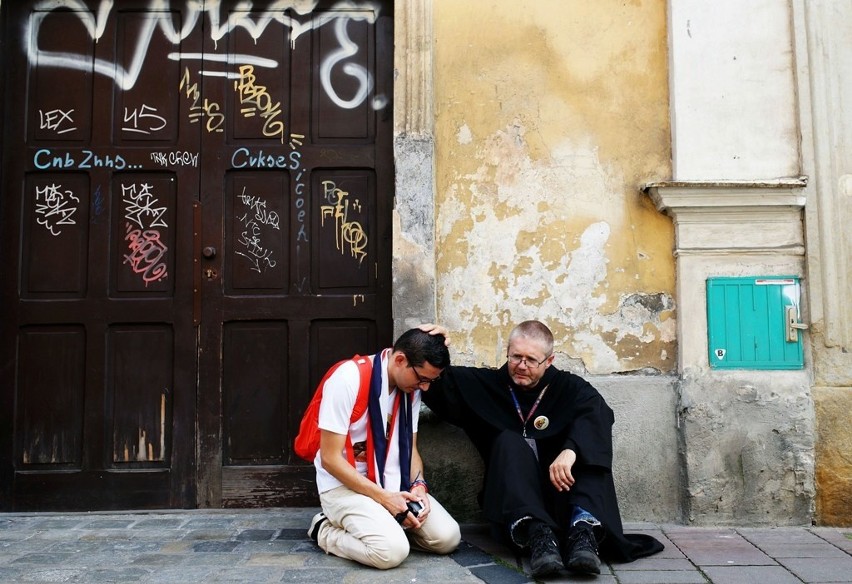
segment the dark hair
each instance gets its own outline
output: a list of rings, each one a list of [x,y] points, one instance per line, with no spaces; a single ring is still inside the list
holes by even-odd
[[[445,336],[438,334],[432,335],[416,328],[407,331],[400,336],[393,346],[393,350],[402,352],[412,366],[420,366],[427,362],[435,368],[443,369],[450,365],[450,358],[448,349],[445,344]]]

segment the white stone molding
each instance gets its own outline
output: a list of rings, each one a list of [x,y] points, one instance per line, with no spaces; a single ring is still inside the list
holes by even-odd
[[[761,254],[765,253],[804,254],[804,234],[801,217],[805,199],[801,191],[808,184],[805,177],[771,181],[728,181],[706,182],[676,181],[652,183],[644,187],[659,211],[668,213],[674,221],[676,233],[674,256],[693,253],[709,253],[722,254],[728,252]]]

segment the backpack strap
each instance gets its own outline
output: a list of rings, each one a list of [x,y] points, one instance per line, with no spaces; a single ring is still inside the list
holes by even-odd
[[[370,384],[373,368],[373,360],[368,356],[355,355],[351,360],[355,362],[358,367],[360,376],[360,383],[356,401],[350,419],[350,425],[362,417],[368,406]],[[350,435],[347,434],[345,446],[348,460],[351,466],[355,466],[354,452]],[[368,468],[371,466],[369,462],[369,454],[368,457]],[[381,358],[379,354],[373,358]]]

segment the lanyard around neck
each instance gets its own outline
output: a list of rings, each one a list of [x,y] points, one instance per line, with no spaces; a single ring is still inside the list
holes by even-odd
[[[526,428],[526,424],[533,415],[549,387],[548,383],[540,392],[529,412],[525,419],[524,417],[519,402],[515,393],[511,386],[508,387],[516,408],[516,410],[522,423],[523,437],[527,439]]]

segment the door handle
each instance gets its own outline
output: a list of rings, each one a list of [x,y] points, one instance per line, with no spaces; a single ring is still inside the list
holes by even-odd
[[[211,246],[207,246],[203,248],[202,253],[203,257],[207,259],[211,259],[215,258],[217,251],[215,247]]]
[[[807,330],[809,325],[799,322],[798,317],[798,311],[796,307],[791,305],[785,307],[785,324],[786,338],[787,342],[797,342],[799,339],[798,330]]]

